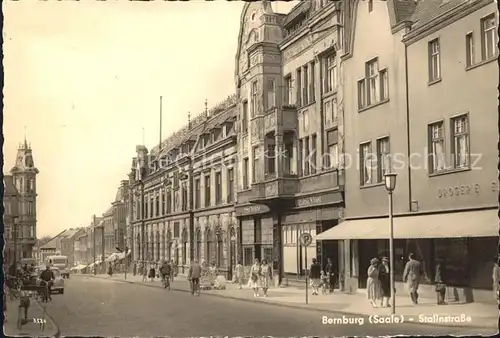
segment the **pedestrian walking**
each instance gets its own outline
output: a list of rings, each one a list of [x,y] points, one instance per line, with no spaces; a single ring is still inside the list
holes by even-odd
[[[148,274],[148,270],[146,265],[147,264],[143,263],[141,268],[142,276],[142,281],[143,283],[147,281]]]
[[[414,253],[409,253],[409,260],[406,264],[403,274],[403,282],[405,282],[413,304],[418,305],[418,289],[421,277],[424,273],[422,264],[417,260]]]
[[[329,293],[332,294],[334,293],[335,279],[335,268],[333,264],[333,260],[332,258],[328,258],[326,267],[325,268],[325,272],[329,282]]]
[[[494,296],[497,301],[500,301],[500,268],[498,262],[498,258],[495,258],[493,268],[492,278],[493,282],[493,286]]]
[[[258,258],[255,258],[254,263],[251,268],[250,271],[250,276],[249,281],[248,283],[249,287],[253,289],[254,297],[259,297],[259,287],[260,267],[260,262]]]
[[[445,299],[446,293],[446,268],[444,258],[440,257],[436,259],[436,266],[434,282],[435,282],[435,289],[437,296],[437,305],[446,305]]]
[[[374,308],[378,307],[376,302],[381,299],[381,287],[379,277],[379,266],[380,262],[378,258],[374,258],[370,260],[370,265],[367,272],[368,277],[367,280],[367,297],[370,302]]]
[[[390,280],[390,271],[389,260],[387,257],[383,257],[381,260],[382,263],[379,266],[379,277],[381,288],[381,294],[382,298],[381,307],[390,307],[389,301],[391,294],[390,287],[391,289]]]
[[[272,273],[272,269],[270,265],[269,266],[267,260],[263,259],[261,263],[260,270],[260,287],[262,288],[264,297],[267,297],[267,292],[272,279],[273,278]]]
[[[109,264],[108,267],[108,276],[111,277],[112,277],[113,273],[113,268],[111,264]]]
[[[244,280],[245,274],[244,270],[244,266],[242,264],[241,259],[235,267],[235,281],[239,286],[239,291],[240,289],[241,291]]]
[[[322,295],[326,295],[327,294],[327,290],[329,287],[329,279],[327,274],[322,269],[320,277],[320,283],[319,287],[320,287]]]
[[[312,258],[312,262],[310,266],[309,273],[310,285],[312,289],[312,295],[318,295],[319,293],[319,286],[321,282],[321,265],[317,262],[316,258]]]
[[[154,265],[152,261],[150,264],[149,274],[148,277],[149,277],[151,282],[153,282],[155,278],[155,274],[156,276]]]

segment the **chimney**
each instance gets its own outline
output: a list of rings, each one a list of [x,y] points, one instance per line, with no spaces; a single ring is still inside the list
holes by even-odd
[[[188,114],[188,130],[191,130],[192,126],[191,125],[191,115],[189,111]]]
[[[205,117],[208,118],[208,102],[206,98],[205,103]]]

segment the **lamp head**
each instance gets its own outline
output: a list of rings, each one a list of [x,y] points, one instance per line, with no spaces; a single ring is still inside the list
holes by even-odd
[[[393,173],[389,172],[384,175],[385,181],[385,187],[388,192],[391,192],[395,190],[396,184],[397,173]]]

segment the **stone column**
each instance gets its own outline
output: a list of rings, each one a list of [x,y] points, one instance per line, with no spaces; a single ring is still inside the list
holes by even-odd
[[[277,177],[279,177],[283,175],[283,160],[284,153],[283,136],[282,132],[277,127],[277,131],[275,137],[275,164]]]

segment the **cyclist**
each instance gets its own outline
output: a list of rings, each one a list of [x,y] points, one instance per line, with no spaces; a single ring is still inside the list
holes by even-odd
[[[163,282],[169,283],[170,281],[171,269],[171,265],[166,261],[165,260],[160,268],[161,277]]]
[[[49,266],[46,266],[46,269],[40,274],[40,278],[42,282],[41,286],[42,285],[47,285],[48,294],[45,294],[45,301],[47,301],[47,298],[52,301],[51,294],[51,287],[55,278],[55,276],[52,270],[51,270]]]
[[[189,268],[188,276],[188,280],[192,281],[191,282],[191,293],[194,294],[195,288],[195,287],[199,287],[199,285],[201,274],[201,267],[197,261],[193,260]]]

